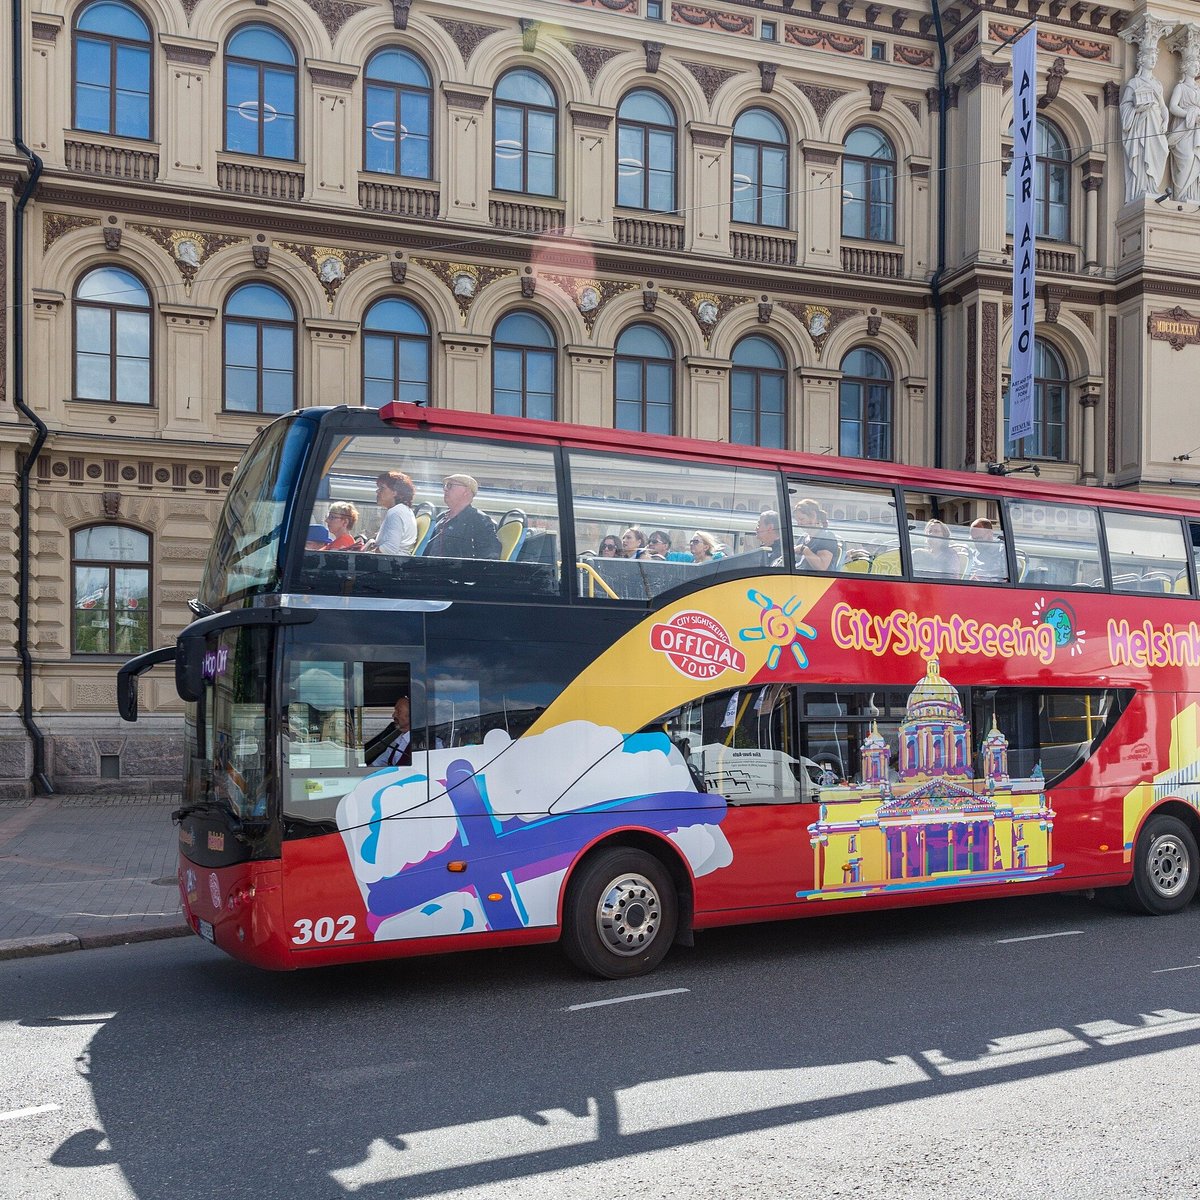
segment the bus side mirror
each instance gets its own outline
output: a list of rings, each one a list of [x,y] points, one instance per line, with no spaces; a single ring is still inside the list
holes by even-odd
[[[204,636],[185,633],[180,636],[178,643],[178,653],[175,658],[176,691],[180,698],[186,702],[198,703],[203,693],[203,660],[205,645]]]
[[[172,646],[147,652],[130,660],[119,669],[117,677],[117,701],[118,711],[123,720],[133,722],[137,721],[138,709],[138,677],[147,670],[158,664],[176,659],[176,647]]]

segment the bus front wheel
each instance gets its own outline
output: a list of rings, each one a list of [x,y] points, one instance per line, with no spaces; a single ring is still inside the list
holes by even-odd
[[[1158,916],[1182,910],[1193,899],[1200,881],[1200,859],[1195,838],[1187,826],[1176,817],[1159,815],[1151,818],[1143,828],[1136,843],[1133,878],[1125,892],[1127,903],[1137,911]]]
[[[662,960],[674,940],[678,917],[678,899],[674,883],[665,867],[653,856],[641,850],[616,847],[598,852],[580,866],[569,887],[565,905],[562,944],[567,956],[578,968],[606,979],[631,978],[652,971]]]

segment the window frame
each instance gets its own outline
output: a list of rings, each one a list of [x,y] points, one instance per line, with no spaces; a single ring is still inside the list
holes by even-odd
[[[73,402],[93,404],[122,404],[138,409],[150,410],[156,408],[155,377],[155,308],[149,285],[138,273],[123,265],[111,263],[98,263],[81,273],[76,280],[72,293],[72,367],[71,398]],[[80,307],[109,312],[109,395],[107,399],[79,396],[78,391],[78,368],[79,358],[77,313]],[[148,378],[147,397],[145,401],[120,400],[117,396],[117,368],[119,358],[117,332],[117,315],[120,311],[146,315],[148,328],[147,349],[147,372]],[[143,306],[92,300],[81,300],[78,295],[80,285],[93,273],[109,268],[123,271],[137,280],[145,290],[147,304]]]
[[[889,358],[873,346],[858,344],[850,347],[842,357],[839,367],[841,377],[838,382],[838,456],[877,462],[895,462],[895,430],[896,402],[895,396],[896,372]],[[857,351],[875,355],[887,368],[888,414],[886,423],[869,421],[866,408],[868,388],[884,381],[865,376],[847,375],[845,368],[846,361]],[[851,454],[843,446],[843,425],[847,423],[842,415],[842,389],[846,383],[859,384],[862,394],[857,422],[861,438],[862,454]],[[873,456],[867,452],[869,444],[869,432],[872,424],[884,424],[888,434],[888,454],[886,458]]]
[[[154,99],[155,81],[155,62],[153,25],[137,7],[126,0],[112,0],[135,14],[147,27],[147,40],[143,42],[117,35],[79,29],[79,21],[94,4],[86,4],[78,10],[72,24],[71,70],[71,131],[84,134],[116,137],[148,142],[154,139],[155,111]],[[105,130],[92,130],[80,128],[77,121],[79,80],[78,65],[78,49],[80,37],[100,43],[107,43],[109,48],[109,83],[107,88],[109,103],[109,128]],[[147,131],[144,135],[127,133],[117,130],[118,56],[119,46],[146,49],[148,60]]]
[[[433,327],[425,310],[410,297],[392,293],[375,297],[363,311],[360,328],[361,332],[360,338],[361,398],[363,407],[374,409],[366,400],[367,364],[366,359],[368,338],[387,339],[391,341],[393,373],[391,378],[392,396],[390,403],[400,403],[400,342],[423,343],[425,349],[426,369],[425,385],[427,390],[426,406],[434,404],[433,355]],[[423,319],[426,329],[425,336],[398,331],[367,329],[366,322],[372,310],[386,300],[396,300],[411,306]]]
[[[520,65],[504,72],[497,80],[493,88],[492,111],[492,190],[510,195],[536,196],[553,199],[559,199],[561,137],[560,106],[558,93],[549,79],[541,72],[532,67]],[[531,112],[551,114],[553,121],[553,182],[550,192],[530,192],[529,187],[529,118]],[[520,171],[521,187],[517,189],[504,188],[497,183],[497,119],[501,106],[519,112],[521,123]],[[529,102],[498,98],[497,92],[504,79],[518,72],[525,72],[539,79],[555,99],[553,107]]]
[[[1037,461],[1057,463],[1070,462],[1070,378],[1065,356],[1051,340],[1035,334],[1034,361],[1034,433],[1018,442],[1011,457],[1024,461]],[[1052,355],[1062,369],[1062,376],[1052,376],[1036,373],[1039,346]],[[1050,422],[1046,415],[1049,404],[1048,390],[1052,385],[1062,389],[1061,421]],[[1003,392],[1002,403],[1004,445],[1009,446],[1008,431],[1010,418],[1011,381]],[[1060,431],[1062,454],[1051,454],[1047,449],[1051,429]],[[1032,451],[1029,442],[1035,443]]]
[[[279,162],[300,162],[300,114],[299,57],[291,40],[282,30],[262,20],[251,20],[234,28],[226,38],[222,50],[222,153],[244,154]],[[289,67],[292,77],[294,120],[292,153],[285,156],[264,153],[265,122],[262,117],[265,102],[264,87],[264,71],[268,66],[282,69],[283,64],[245,58],[229,52],[229,45],[239,34],[253,28],[264,28],[280,38],[290,50],[294,61]],[[257,115],[256,121],[258,150],[252,153],[235,149],[228,145],[229,88],[231,63],[255,69],[257,77]]]
[[[551,395],[551,416],[543,419],[559,420],[559,360],[557,335],[551,323],[539,313],[529,308],[515,308],[499,317],[493,327],[492,346],[491,411],[496,415],[496,354],[498,350],[518,353],[520,357],[520,417],[528,417],[528,359],[530,354],[548,355],[551,359],[553,391]],[[551,339],[551,346],[530,346],[498,340],[496,335],[502,323],[516,314],[532,317],[545,327]]]
[[[670,405],[671,417],[669,435],[673,437],[677,428],[679,379],[676,367],[675,341],[666,330],[649,321],[634,321],[622,329],[614,340],[613,375],[613,421],[614,429],[628,432],[649,433],[646,422],[647,410],[647,363],[669,363],[671,368],[671,398]],[[620,399],[617,393],[619,372],[617,367],[622,361],[638,364],[640,377],[640,397],[641,423],[639,428],[631,430],[617,424],[617,406]],[[642,355],[622,354],[619,349],[620,338],[638,327],[648,327],[665,339],[673,352],[670,356],[655,358]]]
[[[290,329],[292,336],[292,408],[285,411],[294,411],[298,407],[299,389],[299,320],[295,303],[285,291],[274,283],[253,279],[244,279],[233,286],[225,296],[221,312],[222,354],[221,359],[222,413],[256,417],[285,415],[281,413],[271,413],[263,408],[263,327]],[[239,324],[256,326],[256,409],[230,408],[228,401],[228,350],[227,331],[231,321]],[[291,323],[274,318],[247,317],[235,315],[231,318],[228,312],[229,302],[242,288],[254,284],[270,288],[278,293],[288,304],[292,312]]]
[[[106,520],[90,522],[70,529],[70,601],[71,605],[70,636],[71,658],[80,657],[91,661],[127,658],[129,653],[116,650],[115,572],[120,569],[145,568],[147,604],[146,646],[132,653],[140,653],[155,645],[154,626],[154,536],[151,531],[125,522]],[[77,647],[78,598],[76,594],[76,570],[78,566],[107,569],[110,622],[108,631],[109,649],[102,651],[81,651]],[[147,558],[141,561],[125,560],[120,561],[76,559],[75,540],[77,534],[100,528],[128,529],[147,538]]]
[[[731,158],[730,220],[735,224],[771,229],[792,230],[791,180],[792,162],[791,148],[787,123],[775,112],[761,105],[752,105],[740,111],[733,121],[730,150]],[[768,149],[782,150],[784,163],[783,218],[779,223],[763,221],[763,152]],[[755,220],[746,222],[736,217],[736,164],[738,145],[754,150],[756,176],[750,180],[749,186],[754,189]],[[783,127],[783,140],[774,142],[737,134],[737,124],[743,117],[756,112],[765,113]]]
[[[881,129],[866,122],[855,126],[847,132],[843,145],[841,169],[842,198],[841,213],[841,237],[881,244],[897,244],[898,188],[898,160],[894,141]],[[861,165],[863,196],[853,198],[862,202],[865,222],[863,234],[848,232],[846,228],[847,205],[845,193],[847,186],[846,169],[848,163]],[[878,136],[889,148],[892,157],[884,158],[852,154],[846,149],[851,137],[861,131],[868,131]],[[872,197],[879,187],[879,181],[875,180],[870,169],[872,165],[890,167],[891,175],[890,199],[877,200]],[[870,215],[873,207],[887,213],[888,237],[872,236]]]
[[[789,394],[788,382],[790,373],[787,365],[788,359],[782,347],[773,339],[761,333],[751,332],[739,339],[732,349],[731,358],[729,406],[730,440],[733,444],[783,450],[787,448],[788,432],[787,425]],[[751,376],[753,393],[751,412],[754,424],[755,440],[749,443],[735,441],[733,432],[735,403],[733,381],[738,372]],[[780,442],[778,446],[764,444],[763,436],[762,381],[764,376],[778,378],[782,384],[783,407],[780,416],[781,421]],[[738,348],[753,338],[770,344],[785,364],[779,368],[739,365],[735,358]]]
[[[1069,157],[1052,157],[1038,149],[1035,164],[1038,186],[1035,208],[1035,239],[1063,244],[1072,244],[1072,171],[1074,164]],[[1054,231],[1051,215],[1054,210],[1049,200],[1051,175],[1056,168],[1061,168],[1064,173],[1063,229],[1059,232]],[[1013,235],[1013,207],[1014,201],[1013,146],[1009,143],[1005,155],[1005,233],[1010,239]],[[1048,117],[1038,114],[1035,135],[1038,146],[1042,142],[1043,130],[1052,130],[1063,149],[1064,155],[1069,154],[1070,143],[1059,126]],[[1008,135],[1011,140],[1011,124]]]
[[[616,119],[616,176],[614,182],[614,202],[616,207],[631,211],[675,215],[678,211],[679,121],[675,108],[666,97],[652,88],[637,86],[626,92],[617,106]],[[652,131],[671,134],[672,158],[670,169],[671,193],[669,208],[653,207],[650,202],[651,180],[650,155],[650,136]],[[640,179],[641,203],[636,205],[623,204],[620,198],[621,184],[621,161],[620,154],[622,127],[638,132],[641,148],[641,165],[636,169]],[[621,106],[639,93],[648,93],[663,103],[672,114],[673,122],[670,126],[634,118],[622,118],[620,114]]]
[[[416,60],[432,81],[432,74],[422,57],[406,46],[394,44],[377,47],[367,59],[363,69],[362,113],[362,168],[365,172],[391,178],[405,178],[432,181],[434,177],[434,148],[436,144],[435,113],[432,83],[424,89],[412,84],[371,79],[369,74],[370,64],[380,54],[388,50],[399,50]],[[403,98],[406,94],[423,97],[426,103],[429,130],[428,147],[428,173],[424,175],[408,175],[400,170],[400,140],[398,136]],[[397,135],[395,142],[395,171],[384,171],[368,166],[368,147],[371,134],[367,118],[368,95],[372,86],[392,93],[394,124]]]

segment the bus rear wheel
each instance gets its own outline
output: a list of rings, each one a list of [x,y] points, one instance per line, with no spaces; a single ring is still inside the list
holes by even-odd
[[[1195,838],[1187,826],[1177,818],[1165,815],[1151,817],[1142,830],[1135,847],[1133,879],[1125,890],[1125,900],[1133,910],[1155,915],[1164,915],[1181,910],[1193,899],[1200,881],[1200,859]]]
[[[652,971],[663,959],[674,940],[678,918],[678,899],[671,876],[661,862],[646,852],[630,848],[616,847],[598,852],[580,866],[569,887],[565,903],[562,946],[569,959],[582,970],[607,979],[629,978]]]

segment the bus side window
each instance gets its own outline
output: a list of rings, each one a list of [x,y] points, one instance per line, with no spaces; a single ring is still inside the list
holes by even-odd
[[[796,568],[800,572],[812,571],[821,558],[802,551],[805,546],[831,549],[833,555],[824,571],[874,574],[899,573],[899,531],[894,492],[890,489],[789,478],[788,485],[792,525],[792,546]],[[895,570],[890,569],[894,550]]]
[[[1189,522],[1189,532],[1190,546],[1194,572],[1196,579],[1200,582],[1200,522]],[[1174,590],[1178,592],[1186,592],[1191,593],[1191,584],[1185,576],[1176,579]]]
[[[1018,564],[1022,564],[1022,581],[1032,587],[1072,587],[1104,590],[1105,582],[1100,551],[1099,521],[1095,510],[1084,506],[1061,504],[1050,501],[1010,500],[1005,506],[1009,534],[1014,542]]]
[[[1175,518],[1106,511],[1103,520],[1114,592],[1175,593],[1177,580],[1187,579],[1187,556],[1181,523]]]

